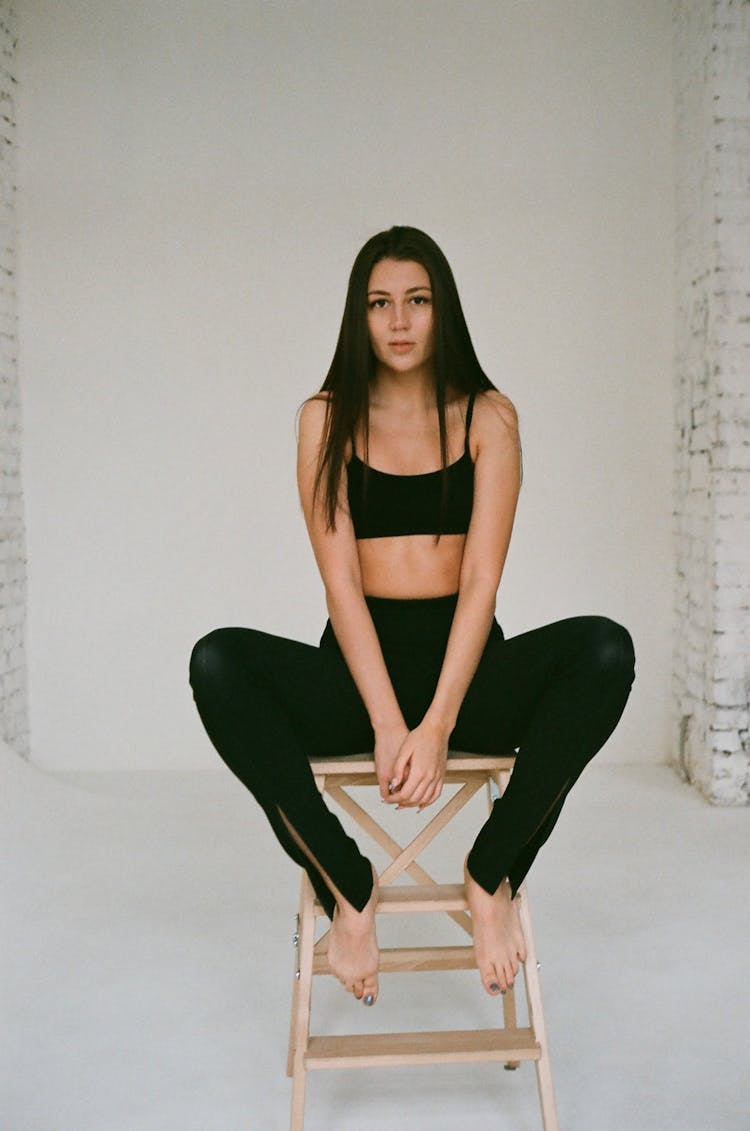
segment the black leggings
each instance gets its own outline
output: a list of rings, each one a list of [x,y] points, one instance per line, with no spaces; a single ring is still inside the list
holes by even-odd
[[[202,723],[222,759],[259,801],[287,855],[306,869],[329,918],[336,902],[317,868],[298,847],[281,814],[345,898],[361,911],[373,890],[371,866],[317,791],[308,757],[362,753],[373,750],[374,736],[366,710],[328,621],[317,647],[245,627],[217,628],[195,644],[190,661],[190,681]],[[450,739],[451,748],[492,755],[519,752],[509,785],[480,830],[467,860],[471,876],[491,894],[507,876],[514,895],[558,817],[566,795],[586,764],[605,743],[622,714],[634,677],[634,650],[628,630],[606,617],[579,615],[507,639],[494,619],[478,667],[466,694]],[[457,599],[457,594],[420,600],[366,597],[398,702],[410,730],[420,723],[431,701],[439,675]]]

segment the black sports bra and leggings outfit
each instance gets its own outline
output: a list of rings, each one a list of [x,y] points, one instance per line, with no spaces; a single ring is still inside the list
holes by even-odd
[[[372,751],[375,741],[368,715],[328,619],[318,647],[250,628],[226,627],[211,631],[194,645],[190,661],[190,681],[201,720],[217,752],[260,803],[286,853],[307,871],[328,916],[332,918],[335,901],[320,873],[290,836],[280,811],[344,896],[360,911],[372,891],[371,866],[317,790],[308,760],[310,755],[343,755]],[[606,617],[577,615],[507,639],[495,618],[450,738],[450,747],[491,754],[518,751],[516,765],[503,798],[496,801],[469,854],[468,867],[475,880],[489,893],[507,876],[514,894],[559,816],[565,797],[586,764],[609,738],[621,715],[634,678],[634,649],[628,630]],[[447,467],[448,491],[443,503],[441,470],[403,476],[368,467],[354,454],[347,467],[349,505],[356,539],[418,534],[467,533],[472,509],[474,468],[468,444],[474,399],[467,402],[465,447],[462,456]],[[433,698],[459,594],[431,598],[401,599],[365,596],[398,701],[409,729],[418,726]]]

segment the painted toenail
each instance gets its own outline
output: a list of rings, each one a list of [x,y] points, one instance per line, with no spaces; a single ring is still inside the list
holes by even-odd
[[[366,1006],[372,1006],[374,1003],[374,995],[370,993],[366,995],[363,999],[363,1001]]]
[[[504,988],[502,991],[501,989],[501,994],[505,995],[506,991]]]
[[[493,982],[489,987],[492,992],[497,992],[500,988],[498,984]]]

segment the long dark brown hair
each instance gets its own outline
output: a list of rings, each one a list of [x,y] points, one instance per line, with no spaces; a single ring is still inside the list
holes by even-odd
[[[323,490],[328,529],[334,529],[338,491],[347,441],[361,423],[364,445],[364,482],[366,487],[369,444],[369,390],[375,371],[376,360],[370,344],[367,320],[367,291],[372,268],[382,259],[419,262],[428,272],[432,293],[434,336],[434,364],[439,424],[443,495],[445,501],[447,482],[447,450],[445,412],[446,389],[467,393],[496,388],[481,368],[469,334],[452,271],[446,257],[434,240],[421,230],[406,226],[395,226],[372,236],[357,254],[351,271],[339,336],[331,365],[319,392],[328,392],[324,435],[314,489],[314,498]]]

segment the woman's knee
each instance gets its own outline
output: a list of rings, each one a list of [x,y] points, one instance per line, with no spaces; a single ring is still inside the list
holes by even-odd
[[[189,681],[194,691],[220,682],[226,678],[235,630],[231,628],[219,628],[211,631],[196,642],[191,653],[189,665]]]
[[[245,687],[249,679],[252,683],[263,682],[266,678],[269,643],[272,638],[262,631],[250,628],[233,626],[214,629],[197,641],[192,650],[189,666],[189,679],[194,692],[200,689],[215,691],[219,688],[226,690],[239,682]]]
[[[633,682],[635,671],[635,655],[633,642],[630,632],[622,625],[608,617],[600,616],[588,617],[590,635],[588,643],[589,653],[596,668],[599,672],[610,677],[621,679],[629,684]]]

